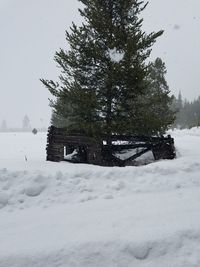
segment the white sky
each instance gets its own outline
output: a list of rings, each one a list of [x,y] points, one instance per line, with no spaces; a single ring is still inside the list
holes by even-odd
[[[27,114],[30,119],[32,127],[37,127],[43,125],[48,126],[51,113],[48,103],[49,94],[46,88],[40,83],[39,78],[47,78],[56,80],[59,72],[53,59],[56,50],[66,47],[65,38],[65,31],[71,24],[72,20],[76,22],[81,21],[77,9],[81,5],[75,0],[0,0],[0,113],[0,124],[3,119],[6,119],[8,126],[21,126],[24,115]],[[177,94],[181,89],[183,96],[191,100],[200,95],[199,75],[200,63],[200,37],[199,33],[200,25],[200,0],[150,0],[149,5],[143,13],[145,19],[144,24],[144,28],[148,32],[164,29],[165,33],[157,42],[153,48],[152,59],[156,57],[161,57],[165,62],[168,70],[167,79],[172,93]]]

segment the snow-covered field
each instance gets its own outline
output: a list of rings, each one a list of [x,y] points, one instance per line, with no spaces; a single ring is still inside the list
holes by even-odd
[[[110,168],[79,164],[74,165],[65,162],[55,163],[45,161],[46,134],[42,133],[35,135],[28,133],[18,133],[0,134],[0,267],[200,267],[200,129],[195,129],[172,132],[177,149],[177,159],[160,161],[142,167]]]

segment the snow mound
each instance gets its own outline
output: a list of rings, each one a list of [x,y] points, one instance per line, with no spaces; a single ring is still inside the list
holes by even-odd
[[[39,196],[46,187],[47,185],[46,178],[41,175],[37,175],[39,176],[35,176],[37,177],[32,180],[34,181],[32,181],[25,187],[24,191],[26,195],[30,197],[34,197]]]
[[[196,137],[200,136],[200,128],[198,127],[194,127],[190,129],[185,129],[179,130],[181,129],[170,130],[169,133],[170,134],[175,137],[191,136],[198,136]]]
[[[19,267],[23,266],[36,267],[81,267],[126,267],[130,266],[139,267],[195,267],[200,266],[200,217],[199,213],[200,195],[200,129],[182,130],[170,132],[174,138],[178,157],[174,160],[162,160],[145,166],[120,168],[115,166],[111,168],[81,164],[45,162],[45,153],[46,134],[35,136],[31,134],[2,134],[0,141],[0,147],[5,147],[5,150],[0,149],[0,267]],[[24,154],[27,154],[28,161],[24,161]],[[15,151],[10,158],[11,151]]]
[[[24,208],[41,205],[42,207],[63,203],[77,203],[99,199],[111,199],[121,197],[127,197],[136,194],[152,192],[165,192],[187,188],[200,187],[200,181],[199,177],[200,169],[200,162],[194,161],[185,162],[181,157],[173,161],[163,161],[142,167],[110,168],[81,165],[77,171],[76,166],[69,163],[65,163],[57,164],[62,168],[70,169],[67,171],[55,171],[50,173],[46,171],[16,171],[0,170],[0,187],[3,191],[0,194],[0,200],[1,208],[12,209]]]

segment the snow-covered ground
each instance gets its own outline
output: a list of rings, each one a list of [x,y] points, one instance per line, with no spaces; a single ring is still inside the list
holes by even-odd
[[[108,168],[81,164],[59,163],[45,162],[45,156],[46,136],[43,132],[36,135],[29,133],[0,133],[0,267],[200,267],[200,129],[194,128],[190,130],[176,131],[172,132],[177,150],[177,159],[160,161],[142,167]]]

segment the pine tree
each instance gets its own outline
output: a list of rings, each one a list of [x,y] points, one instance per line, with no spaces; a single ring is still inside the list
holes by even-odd
[[[30,120],[28,116],[26,114],[23,119],[22,126],[24,131],[25,130],[30,130],[31,128],[30,124]]]
[[[3,132],[8,130],[7,124],[6,120],[3,120],[1,126],[0,130],[3,131]]]
[[[146,8],[147,2],[140,0],[79,0],[85,7],[79,12],[85,21],[80,27],[76,26],[73,22],[69,32],[66,32],[66,39],[71,48],[67,51],[62,49],[56,53],[55,60],[61,69],[62,72],[59,78],[59,83],[42,79],[43,83],[56,98],[57,100],[51,103],[54,115],[66,122],[69,130],[83,131],[90,135],[94,135],[105,134],[109,137],[112,133],[127,134],[136,134],[141,133],[145,134],[147,127],[150,132],[155,132],[149,120],[148,125],[144,127],[144,107],[141,103],[141,99],[149,93],[149,81],[146,79],[149,73],[147,60],[151,52],[151,48],[158,36],[162,35],[163,31],[147,34],[142,29],[143,20],[140,16],[142,11]]]
[[[53,109],[52,108],[51,124],[56,127],[61,128],[66,128],[70,126],[69,115],[68,117],[69,111],[68,101],[65,101],[67,100],[61,98],[57,98],[56,101],[52,102],[52,100],[50,105],[51,105]]]
[[[183,129],[187,128],[198,127],[200,126],[200,97],[192,101],[189,101],[185,99],[183,102],[182,97],[180,91],[177,99],[175,99],[175,109],[177,110],[177,114],[174,126],[175,127]]]
[[[179,91],[177,102],[177,107],[179,112],[183,107],[183,103],[181,91]]]
[[[171,106],[173,101],[173,96],[170,96],[170,90],[165,78],[166,73],[167,73],[165,64],[160,58],[156,58],[156,60],[150,64],[149,69],[149,74],[148,78],[149,86],[149,91],[147,95],[145,95],[143,101],[140,102],[145,104],[144,105],[143,117],[144,127],[146,134],[164,134],[168,127],[174,123],[175,117],[176,112],[172,110]]]

